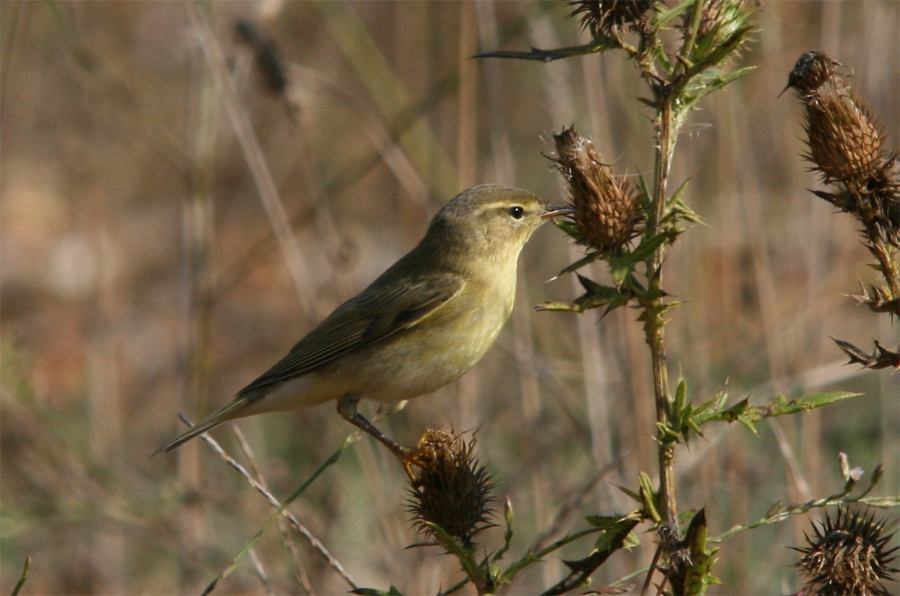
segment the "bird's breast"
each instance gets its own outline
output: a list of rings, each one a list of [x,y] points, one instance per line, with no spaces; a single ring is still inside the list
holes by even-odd
[[[446,305],[414,327],[396,334],[383,342],[378,350],[361,350],[357,358],[349,359],[359,362],[358,378],[366,378],[365,387],[361,387],[360,396],[375,401],[390,402],[413,398],[432,391],[454,380],[476,365],[497,338],[510,315],[515,291],[514,283],[511,289],[495,284],[481,284],[471,279],[464,289]]]

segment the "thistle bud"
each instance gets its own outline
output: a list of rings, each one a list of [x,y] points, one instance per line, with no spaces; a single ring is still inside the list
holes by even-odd
[[[485,467],[479,463],[474,454],[475,439],[466,442],[452,430],[427,428],[422,435],[409,461],[410,492],[408,509],[413,515],[413,519],[421,533],[434,538],[436,533],[427,523],[435,524],[459,541],[465,548],[472,548],[472,539],[477,533],[494,525],[488,521],[493,512],[490,505],[495,499],[491,494],[495,484]]]
[[[567,128],[554,135],[557,153],[553,159],[566,180],[571,207],[575,210],[572,220],[577,231],[579,242],[595,249],[602,255],[613,255],[619,252],[639,233],[638,225],[644,218],[641,203],[641,195],[637,188],[624,177],[615,175],[610,166],[603,164],[592,142],[584,138],[573,128]]]
[[[808,547],[793,549],[803,553],[802,558],[794,565],[806,579],[807,583],[804,591],[809,594],[828,595],[885,595],[889,593],[881,581],[893,579],[898,570],[888,565],[896,559],[897,548],[885,549],[894,534],[882,536],[886,521],[875,521],[874,516],[856,512],[851,513],[845,506],[839,506],[836,519],[832,519],[826,512],[826,520],[819,525],[813,524],[814,537],[807,536]]]
[[[748,0],[709,0],[702,4],[702,12],[697,31],[697,40],[703,40],[712,35],[715,43],[719,44],[724,42],[740,28],[747,24]],[[681,29],[686,32],[694,17],[695,5],[683,14]]]

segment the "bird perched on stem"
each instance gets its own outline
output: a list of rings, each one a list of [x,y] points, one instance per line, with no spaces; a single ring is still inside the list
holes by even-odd
[[[292,348],[284,358],[238,393],[231,402],[155,452],[166,452],[228,420],[267,412],[300,409],[336,400],[340,416],[379,440],[403,461],[410,452],[384,435],[356,410],[360,398],[386,403],[409,399],[432,391],[452,381],[474,366],[496,339],[511,314],[515,296],[517,261],[523,245],[545,220],[572,211],[552,207],[533,193],[519,189],[484,184],[461,192],[435,215],[422,241],[359,294],[339,307]]]

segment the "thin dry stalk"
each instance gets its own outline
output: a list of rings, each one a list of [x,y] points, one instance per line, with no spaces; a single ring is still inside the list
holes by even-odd
[[[319,552],[325,560],[344,580],[352,589],[358,589],[358,585],[339,562],[334,558],[323,544],[289,511],[285,510],[283,514],[291,523],[309,542],[313,548]],[[277,509],[281,507],[281,503],[247,471],[244,467],[230,456],[207,432],[200,436],[222,459],[236,470],[258,491],[266,498],[273,507]],[[182,416],[182,420],[189,426],[194,426],[186,417]]]
[[[214,76],[225,109],[242,150],[289,272],[303,312],[311,322],[316,322],[316,297],[308,282],[312,277],[306,265],[261,147],[253,129],[251,120],[239,98],[232,79],[227,69],[225,58],[202,7],[193,2],[187,2],[185,6],[192,25],[196,32],[208,64]]]
[[[255,570],[267,594],[274,594],[273,590],[272,590],[268,576],[254,548],[250,550],[248,554]]]
[[[629,448],[620,452],[610,464],[601,470],[586,484],[579,490],[569,495],[564,504],[559,510],[551,524],[537,536],[529,548],[528,552],[538,552],[548,545],[553,537],[557,535],[570,516],[589,498],[598,484],[616,470],[626,457],[631,454],[633,449]]]
[[[306,594],[313,594],[312,587],[307,573],[303,565],[295,545],[291,537],[285,519],[281,518],[278,521],[278,526],[282,539],[283,544],[290,554],[297,574],[298,581],[303,588]],[[268,491],[269,487],[264,475],[256,460],[251,448],[237,425],[231,426],[234,435],[237,440],[242,452],[247,459],[255,477],[259,484]]]

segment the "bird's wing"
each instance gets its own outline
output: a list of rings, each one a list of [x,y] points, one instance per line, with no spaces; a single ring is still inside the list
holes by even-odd
[[[462,277],[448,273],[440,273],[413,279],[401,284],[392,284],[390,288],[375,284],[337,309],[295,345],[285,357],[257,379],[237,394],[241,396],[251,391],[307,372],[353,350],[381,340],[397,332],[414,326],[445,304],[460,292],[465,282]]]

